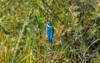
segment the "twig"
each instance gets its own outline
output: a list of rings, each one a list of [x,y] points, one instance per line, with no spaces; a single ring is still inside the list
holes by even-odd
[[[60,21],[60,20],[57,15],[56,15],[54,11],[52,11],[52,10],[44,0],[41,1],[44,3],[44,6],[49,13],[55,18],[57,22]]]
[[[87,48],[85,52],[87,52],[88,49],[94,44],[98,41],[100,40],[100,39],[96,39],[98,40],[93,41]]]

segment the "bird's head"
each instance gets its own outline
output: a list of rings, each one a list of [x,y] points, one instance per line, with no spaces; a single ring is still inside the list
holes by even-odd
[[[48,25],[51,26],[52,26],[52,24],[50,20],[48,20]]]

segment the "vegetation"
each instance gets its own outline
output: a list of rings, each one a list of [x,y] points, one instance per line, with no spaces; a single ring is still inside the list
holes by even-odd
[[[0,63],[100,63],[100,0],[0,0]],[[54,35],[53,41],[52,43],[52,47],[50,48],[48,40],[46,37],[45,28],[46,30],[46,25],[48,20],[51,20],[55,30]]]

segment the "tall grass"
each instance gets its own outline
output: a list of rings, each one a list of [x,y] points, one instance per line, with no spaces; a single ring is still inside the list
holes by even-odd
[[[99,3],[100,4],[99,0],[92,0],[94,1],[88,0],[49,0],[25,0],[1,0],[0,3],[0,63],[100,63],[100,7]],[[55,29],[55,31],[53,41],[51,47],[46,36],[45,30],[48,19],[50,19]]]

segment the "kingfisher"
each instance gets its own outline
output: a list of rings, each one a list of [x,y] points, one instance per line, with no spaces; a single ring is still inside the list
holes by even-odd
[[[54,37],[54,28],[50,20],[48,20],[46,27],[46,35],[48,39],[48,40],[51,44]]]

